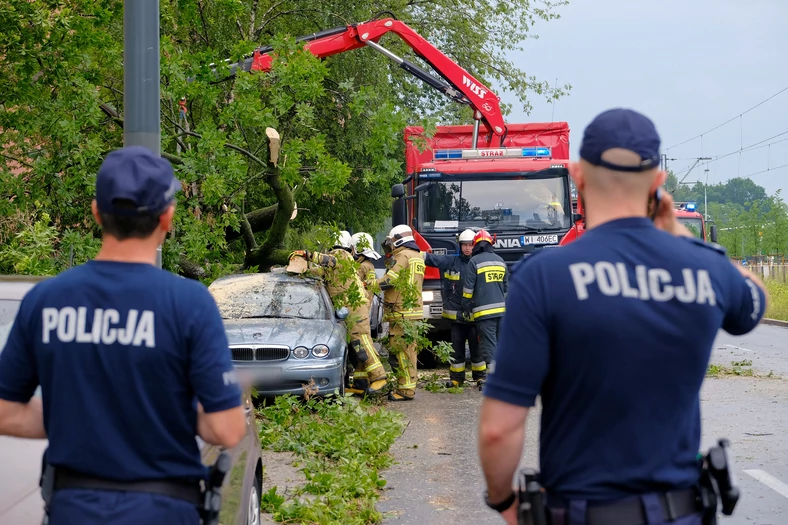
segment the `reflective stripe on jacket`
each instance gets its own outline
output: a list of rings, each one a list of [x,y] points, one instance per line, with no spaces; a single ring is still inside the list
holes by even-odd
[[[471,311],[474,322],[486,318],[502,317],[505,311],[505,298],[508,287],[508,268],[502,258],[495,253],[483,251],[473,256],[468,265],[468,269],[463,284],[463,307]]]
[[[402,245],[393,251],[387,263],[386,274],[377,281],[384,293],[384,320],[411,319],[423,319],[423,312],[422,289],[425,270],[425,264],[420,252]],[[394,284],[403,270],[408,270],[408,283],[415,286],[413,302],[406,307],[403,304],[403,297],[399,290],[395,289]]]
[[[358,276],[355,261],[350,253],[342,249],[335,249],[327,254],[316,252],[310,252],[309,260],[323,268],[322,277],[329,295],[337,308],[344,306],[348,307],[352,314],[359,316],[363,319],[367,317],[370,303],[368,299],[365,287],[362,281]],[[345,265],[353,265],[351,274]],[[355,307],[351,306],[351,302],[358,303]]]
[[[442,302],[443,310],[442,317],[453,321],[464,322],[459,314],[461,309],[462,301],[462,289],[470,258],[461,254],[457,255],[436,255],[424,252],[423,253],[426,265],[437,268],[441,273],[441,284]]]

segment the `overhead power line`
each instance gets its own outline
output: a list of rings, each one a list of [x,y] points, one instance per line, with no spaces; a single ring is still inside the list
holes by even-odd
[[[784,165],[773,167],[767,169],[752,173],[741,178],[749,178],[753,176],[765,173],[771,171],[773,171],[788,167],[788,164],[784,164]]]
[[[776,93],[736,116],[708,130],[682,142],[666,148],[668,150],[692,141],[705,135],[739,118],[760,106],[784,92],[788,91],[788,86],[787,86]]]
[[[713,156],[711,162],[716,162],[718,160],[740,153],[753,151],[759,149],[783,142],[785,142],[788,138],[776,141],[766,144],[763,143],[778,137],[788,134],[788,130],[785,131],[747,146],[721,155]],[[677,177],[689,171],[689,168],[684,168],[674,173]],[[705,162],[700,165],[708,165],[710,162]]]

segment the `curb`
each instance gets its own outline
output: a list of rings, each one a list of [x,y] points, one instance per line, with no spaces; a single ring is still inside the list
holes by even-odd
[[[772,326],[788,327],[788,321],[779,320],[775,319],[764,318],[761,320],[761,324],[774,325]]]

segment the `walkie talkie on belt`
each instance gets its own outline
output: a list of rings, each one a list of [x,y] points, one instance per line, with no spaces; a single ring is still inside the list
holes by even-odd
[[[203,494],[203,506],[200,510],[203,525],[218,525],[221,506],[221,489],[226,475],[231,468],[232,462],[229,453],[222,451],[211,468],[209,476]]]
[[[521,469],[518,487],[519,504],[518,507],[518,525],[547,525],[547,518],[545,510],[542,488],[538,480],[539,473],[535,470],[530,468]]]

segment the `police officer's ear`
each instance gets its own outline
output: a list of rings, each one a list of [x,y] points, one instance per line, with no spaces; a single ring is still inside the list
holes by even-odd
[[[93,199],[91,204],[91,208],[92,214],[98,225],[101,226],[101,222],[99,213],[97,205],[97,200]]]
[[[580,162],[570,162],[568,165],[568,171],[571,178],[574,182],[576,188],[581,192],[584,190],[585,184],[585,174],[583,173],[582,166]]]
[[[172,228],[172,224],[175,211],[175,205],[173,202],[159,217],[159,225],[161,229],[165,232],[169,232]]]
[[[667,171],[659,170],[656,175],[649,190],[649,195],[653,195],[659,187],[663,187],[667,178]]]

